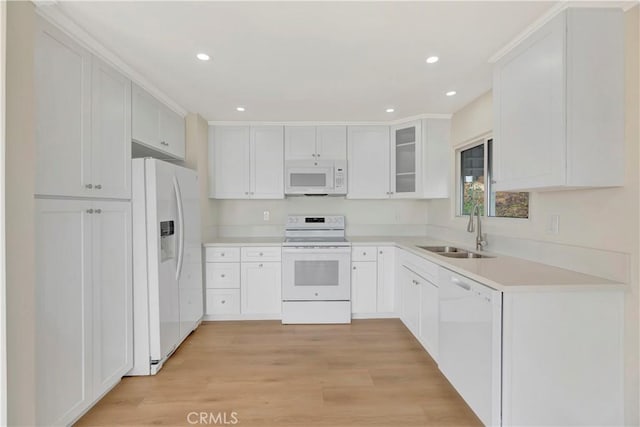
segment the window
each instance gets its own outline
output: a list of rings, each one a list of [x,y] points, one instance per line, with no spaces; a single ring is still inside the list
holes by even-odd
[[[529,212],[529,192],[498,192],[492,189],[493,157],[493,139],[485,139],[470,147],[459,152],[460,190],[459,200],[460,206],[458,212],[462,215],[469,215],[476,203],[479,205],[481,214],[486,216],[516,218],[528,218]]]

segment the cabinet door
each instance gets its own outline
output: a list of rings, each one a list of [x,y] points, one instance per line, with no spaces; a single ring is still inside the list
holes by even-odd
[[[93,190],[96,196],[126,199],[131,199],[131,81],[95,57],[93,58],[92,85],[92,171]]]
[[[351,288],[352,292],[351,296],[352,304],[352,313],[356,314],[375,313],[377,308],[377,262],[352,262]]]
[[[377,277],[378,281],[377,294],[377,313],[393,313],[395,310],[395,287],[396,283],[395,272],[395,247],[379,247],[377,258]]]
[[[87,187],[92,185],[90,132],[91,120],[91,54],[54,27],[40,18],[36,35],[35,61],[36,141],[36,194],[64,196],[86,196],[93,195],[93,190]]]
[[[500,61],[494,69],[494,145],[496,190],[508,190],[565,185],[564,165],[566,161],[565,122],[565,89],[564,72],[565,14],[560,14]]]
[[[88,213],[92,206],[90,201],[64,200],[36,200],[36,286],[35,290],[36,306],[35,320],[36,324],[36,346],[38,350],[36,356],[36,420],[38,425],[67,425],[82,413],[92,399],[91,390],[91,366],[93,355],[91,345],[91,330],[92,300],[91,287],[92,273],[91,238],[93,214]]]
[[[418,279],[421,293],[420,320],[420,340],[433,359],[437,362],[438,350],[438,325],[439,320],[438,316],[439,310],[438,289],[436,285],[425,279]]]
[[[347,130],[346,126],[339,125],[335,126],[318,126],[316,129],[316,153],[318,158],[329,160],[346,160],[347,156]]]
[[[390,165],[389,156],[389,126],[350,126],[348,136],[348,179],[349,185],[347,199],[384,199],[390,196],[389,186],[390,182],[389,169]]]
[[[93,202],[93,243],[92,247],[93,273],[92,293],[93,297],[93,335],[93,398],[98,398],[119,381],[122,376],[132,368],[133,347],[132,276],[131,207],[130,202],[112,202]]]
[[[185,156],[185,122],[184,118],[167,107],[161,104],[159,107],[159,130],[160,144],[163,150],[175,157],[183,160]]]
[[[251,128],[251,197],[258,199],[284,199],[284,139],[282,126],[259,126]]]
[[[313,126],[285,126],[284,130],[285,134],[285,160],[312,160],[316,158],[316,128]]]
[[[421,185],[422,173],[421,168],[422,142],[421,121],[415,121],[405,124],[391,127],[391,193],[392,197],[401,198],[414,198],[418,197],[421,191]]]
[[[417,337],[419,336],[419,330],[420,324],[419,320],[420,312],[420,288],[418,278],[415,274],[403,267],[400,277],[401,277],[402,297],[402,308],[401,313],[403,321],[409,330]]]
[[[159,110],[160,104],[156,99],[137,85],[132,84],[132,139],[137,142],[150,146],[157,149],[164,149],[160,144],[159,124],[160,116]]]
[[[451,158],[453,151],[450,141],[450,119],[429,119],[423,122],[423,133],[424,137],[423,144],[423,188],[422,195],[426,198],[445,198],[449,197],[450,166],[452,162]]]
[[[211,141],[209,147],[210,163],[214,170],[209,172],[211,181],[210,187],[213,191],[211,197],[219,199],[238,199],[249,198],[250,186],[250,128],[246,126],[218,126],[210,128]]]
[[[277,314],[281,313],[281,263],[275,262],[256,263],[252,262],[241,264],[241,312],[244,314]]]

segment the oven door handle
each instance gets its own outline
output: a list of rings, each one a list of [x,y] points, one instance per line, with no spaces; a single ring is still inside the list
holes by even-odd
[[[281,250],[283,254],[351,254],[351,247],[289,247],[285,247]]]

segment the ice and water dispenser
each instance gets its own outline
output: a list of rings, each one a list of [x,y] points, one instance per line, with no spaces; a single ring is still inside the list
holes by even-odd
[[[174,225],[174,221],[173,220],[169,221],[161,221],[160,224],[161,253],[161,262],[164,262],[175,257],[175,242]]]

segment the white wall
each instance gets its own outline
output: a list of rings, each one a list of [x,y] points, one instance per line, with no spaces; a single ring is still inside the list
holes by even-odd
[[[284,200],[216,200],[216,206],[219,236],[267,236],[282,235],[287,214],[342,214],[346,216],[348,235],[425,235],[425,224],[427,201],[395,200],[349,200],[333,197],[292,197]],[[263,211],[270,211],[270,221],[263,221]]]
[[[489,251],[492,244],[509,240],[509,247],[517,257],[520,248],[531,247],[533,240],[538,247],[552,248],[557,244],[558,252],[576,252],[586,248],[585,252],[599,253],[614,259],[618,254],[629,260],[628,271],[623,276],[629,278],[630,288],[626,295],[625,316],[625,418],[629,425],[640,424],[639,409],[638,372],[639,356],[639,289],[640,196],[639,175],[639,111],[638,104],[640,98],[638,56],[640,51],[638,30],[639,10],[638,5],[625,14],[625,44],[626,54],[625,77],[625,142],[626,146],[625,185],[619,188],[541,193],[532,193],[530,201],[530,220],[487,218],[482,227],[488,233]],[[490,132],[492,128],[492,106],[491,93],[487,93],[457,112],[452,119],[452,142],[454,146],[466,143],[480,135]],[[474,236],[459,233],[466,227],[466,218],[455,218],[454,201],[450,200],[429,201],[428,216],[429,229],[458,236],[470,245]],[[554,235],[547,232],[548,219],[553,213],[560,216],[560,232]],[[579,265],[573,261],[571,267],[593,272],[591,265]],[[526,253],[528,257],[544,258],[545,254]],[[562,260],[558,258],[557,263],[562,264]]]
[[[208,199],[209,189],[209,181],[207,177],[208,171],[208,123],[199,114],[189,113],[186,118],[186,139],[185,166],[195,169],[198,173],[200,189],[201,211],[201,233],[203,242],[212,240],[217,234],[217,216],[215,210],[216,205],[214,201]]]
[[[33,72],[35,11],[32,2],[7,2],[6,135],[6,167],[5,171],[6,193],[6,292],[7,314],[7,347],[8,425],[35,425],[35,233],[34,214],[35,162],[35,112],[33,86]]]

